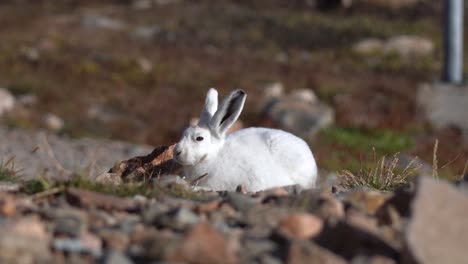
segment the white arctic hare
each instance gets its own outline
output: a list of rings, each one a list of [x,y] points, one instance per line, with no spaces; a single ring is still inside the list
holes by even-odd
[[[275,187],[298,184],[306,188],[315,186],[317,175],[316,163],[312,153],[307,144],[301,139],[291,134],[281,130],[264,128],[252,128],[242,129],[227,135],[226,132],[239,117],[246,99],[246,93],[240,89],[233,91],[223,100],[218,110],[218,92],[212,88],[207,93],[204,107],[198,125],[187,128],[184,132],[182,138],[174,148],[174,159],[183,166],[184,172],[189,181],[197,180],[198,186],[216,190],[235,190],[238,185],[244,185],[248,191],[253,192]]]

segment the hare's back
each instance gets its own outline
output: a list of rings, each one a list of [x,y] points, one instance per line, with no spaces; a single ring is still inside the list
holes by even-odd
[[[276,129],[262,128],[253,127],[253,128],[242,129],[233,133],[228,136],[228,141],[238,144],[243,145],[252,151],[266,150],[276,159],[282,163],[288,163],[292,164],[301,163],[311,159],[313,160],[313,156],[307,143],[299,137],[285,131]],[[256,153],[259,154],[266,154],[264,153]]]
[[[228,136],[229,141],[236,142],[235,144],[244,145],[238,149],[248,149],[250,153],[254,153],[257,157],[265,155],[272,162],[282,168],[281,171],[285,172],[292,181],[303,186],[308,187],[315,185],[317,174],[317,168],[315,160],[311,151],[307,143],[299,137],[285,131],[275,129],[263,128],[247,128],[235,132]]]

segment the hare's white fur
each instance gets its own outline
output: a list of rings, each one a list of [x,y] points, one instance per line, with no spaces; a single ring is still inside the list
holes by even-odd
[[[287,132],[281,130],[255,127],[239,130],[226,136],[226,132],[239,116],[242,110],[246,97],[245,91],[237,90],[230,93],[223,101],[218,110],[217,91],[212,88],[208,92],[198,125],[186,129],[181,140],[174,149],[174,158],[183,166],[185,175],[189,181],[197,180],[198,186],[218,190],[235,190],[238,185],[244,185],[249,191],[254,192],[275,187],[298,184],[305,188],[315,187],[317,176],[317,169],[315,160],[309,147],[303,140]]]

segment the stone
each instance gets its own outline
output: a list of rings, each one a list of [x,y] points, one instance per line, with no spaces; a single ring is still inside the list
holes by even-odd
[[[432,54],[434,50],[434,43],[429,39],[417,36],[404,35],[398,36],[388,39],[385,45],[384,50],[385,54],[390,54],[395,53],[402,57],[421,57],[428,56]]]
[[[0,193],[0,214],[3,216],[10,217],[15,215],[16,211],[16,200],[14,196],[7,193],[1,192]]]
[[[106,254],[106,255],[103,262],[105,264],[133,264],[134,262],[126,256],[126,255],[119,251],[115,251],[113,250]]]
[[[50,209],[44,215],[54,220],[54,233],[57,235],[67,235],[73,237],[77,237],[84,233],[87,226],[87,214],[84,212],[79,210],[69,209],[56,208]]]
[[[15,98],[8,90],[4,88],[0,88],[0,117],[4,115],[6,113],[10,111],[14,108],[15,104]]]
[[[68,188],[66,191],[67,199],[70,203],[84,208],[98,208],[106,210],[111,210],[132,211],[137,210],[138,204],[135,200],[128,198],[121,198],[81,189],[73,188]]]
[[[44,224],[34,218],[25,218],[18,220],[14,223],[9,222],[5,224],[0,225],[0,233],[2,234],[0,237],[0,263],[17,263],[22,264],[45,263],[51,260],[51,255],[49,249],[49,244],[50,238],[46,231]]]
[[[71,253],[89,254],[95,257],[100,257],[102,254],[102,241],[96,236],[89,233],[85,233],[79,238],[56,238],[53,242],[53,248],[56,250]]]
[[[140,26],[136,28],[132,31],[131,36],[137,39],[144,40],[150,40],[157,36],[158,34],[162,32],[161,26],[157,25],[148,25],[146,26]]]
[[[230,204],[236,210],[244,212],[248,210],[257,204],[257,201],[249,196],[240,193],[234,192],[228,192],[226,195],[226,202]]]
[[[65,126],[65,122],[61,118],[56,115],[52,113],[47,113],[42,117],[42,121],[45,127],[51,131],[57,132],[61,131],[64,127]]]
[[[146,180],[149,178],[156,178],[171,174],[175,174],[182,168],[179,164],[173,160],[173,149],[175,144],[168,146],[161,146],[157,147],[149,154],[145,156],[138,156],[122,162],[117,166],[111,169],[109,172],[119,174],[124,181],[137,181]]]
[[[281,232],[289,237],[296,239],[308,239],[312,238],[318,234],[319,234],[323,227],[323,223],[321,219],[311,214],[303,213],[296,213],[285,217],[281,220],[279,224],[279,228],[280,232]]]
[[[303,137],[310,137],[315,135],[320,129],[331,125],[334,121],[334,110],[324,103],[317,100],[315,95],[311,89],[303,89],[301,90],[296,90],[289,95],[285,95],[278,97],[272,96],[272,100],[264,102],[263,112],[265,117],[276,125],[283,129]],[[273,94],[276,96],[276,92],[272,89],[265,91]]]
[[[234,248],[231,247],[229,241],[218,231],[214,229],[207,223],[200,223],[193,228],[187,235],[172,255],[168,257],[168,261],[180,262],[213,264],[222,263],[238,263],[239,261],[237,254]]]
[[[7,182],[0,181],[0,192],[18,192],[20,190],[21,186],[19,183]]]
[[[186,230],[189,227],[195,225],[200,222],[200,219],[197,214],[196,214],[187,208],[182,207],[180,208],[175,208],[165,214],[161,215],[155,219],[155,223],[157,226],[174,228],[172,229],[180,231]]]
[[[320,263],[327,264],[344,264],[348,262],[339,256],[328,250],[308,241],[294,241],[290,247],[287,258],[287,263],[292,264]]]
[[[461,129],[465,135],[468,134],[468,121],[466,117],[466,110],[464,106],[468,104],[468,90],[466,85],[455,85],[440,83],[436,83],[432,84],[424,84],[419,87],[417,94],[417,101],[419,106],[422,110],[426,117],[434,127],[440,129],[445,127],[454,126]]]
[[[81,21],[83,26],[90,29],[104,29],[109,30],[118,31],[122,30],[126,28],[126,25],[122,22],[118,20],[114,19],[104,16],[96,14],[91,14],[91,13],[83,16]]]
[[[405,239],[407,247],[403,263],[466,263],[467,259],[468,231],[468,226],[466,222],[468,218],[468,196],[456,189],[456,187],[445,181],[433,179],[429,177],[418,177],[416,184],[416,193],[411,203],[411,215],[405,235]]]
[[[346,196],[346,202],[358,209],[366,213],[371,215],[375,214],[380,207],[389,199],[390,195],[375,191],[362,189],[355,189]]]
[[[392,244],[381,236],[369,229],[351,222],[341,220],[335,223],[330,223],[324,227],[319,236],[315,238],[315,242],[319,245],[326,248],[348,260],[350,260],[359,253],[383,255],[392,259],[398,259],[400,255],[398,249]]]
[[[98,231],[98,236],[102,239],[104,247],[107,249],[109,249],[113,250],[117,252],[124,252],[127,248],[129,245],[130,240],[129,236],[125,233],[119,230],[111,229],[104,229]]]
[[[374,38],[368,38],[359,41],[353,45],[352,50],[356,53],[362,55],[373,55],[378,54],[383,52],[384,47],[384,43],[382,40]]]

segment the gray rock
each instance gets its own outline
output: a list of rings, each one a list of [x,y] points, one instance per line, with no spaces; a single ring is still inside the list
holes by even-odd
[[[86,234],[81,237],[76,239],[62,238],[56,238],[53,242],[53,248],[56,250],[72,253],[88,254],[94,257],[101,257],[102,253],[102,243],[98,238],[90,234]]]
[[[463,130],[468,135],[468,120],[466,117],[466,105],[468,105],[468,90],[466,85],[462,86],[439,83],[435,83],[433,84],[425,84],[418,88],[417,101],[431,124],[437,128],[441,128],[449,126],[455,126]]]
[[[85,27],[92,29],[104,29],[118,31],[124,29],[126,26],[123,22],[118,20],[107,17],[102,15],[94,14],[87,14],[83,16],[82,21],[82,25]]]
[[[51,131],[55,132],[59,132],[60,131],[64,128],[65,124],[64,120],[58,116],[52,113],[47,113],[42,117],[42,121],[45,127]]]
[[[69,209],[58,209],[54,208],[53,210],[48,210],[49,214],[54,221],[55,226],[54,227],[54,233],[63,235],[64,234],[74,237],[77,237],[84,232],[87,226],[87,215],[83,212],[77,210]]]
[[[162,226],[173,228],[175,230],[179,230],[181,231],[200,222],[199,216],[187,208],[182,207],[180,208],[176,208],[170,211],[166,214],[162,215],[156,219],[156,224]]]
[[[452,185],[447,182],[433,179],[429,177],[419,177],[417,183],[417,189],[416,194],[411,204],[411,208],[412,216],[409,222],[405,236],[407,248],[404,257],[404,263],[467,263],[467,254],[466,245],[468,245],[468,226],[466,220],[468,217],[468,196],[458,190]]]
[[[226,195],[226,201],[231,205],[237,210],[244,212],[248,210],[253,207],[257,203],[255,199],[254,199],[249,196],[234,192],[228,192]]]
[[[308,89],[295,90],[292,94],[274,98],[265,104],[263,111],[266,117],[281,128],[303,137],[312,137],[322,128],[329,126],[334,122],[334,110],[330,107],[317,99],[312,90]],[[272,91],[267,91],[267,93],[272,93]]]
[[[136,28],[131,32],[131,36],[137,39],[144,40],[150,40],[157,36],[158,34],[162,32],[162,30],[160,26],[158,25],[151,25],[147,26],[140,26]]]
[[[15,98],[8,90],[4,88],[0,88],[0,117],[4,115],[6,113],[12,110],[15,104]]]
[[[106,255],[104,260],[103,263],[106,264],[130,264],[134,263],[134,262],[121,252],[117,251],[111,251]]]

